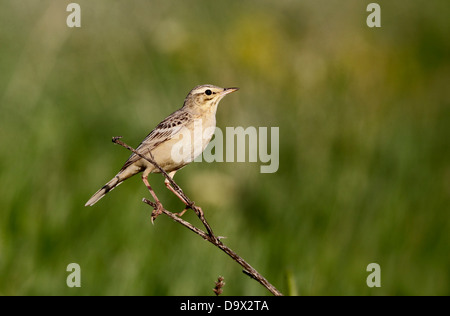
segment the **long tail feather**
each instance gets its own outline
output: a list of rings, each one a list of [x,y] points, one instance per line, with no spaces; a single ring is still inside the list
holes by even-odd
[[[115,188],[117,186],[122,183],[124,179],[120,180],[118,175],[117,175],[112,179],[100,189],[86,202],[85,206],[91,206],[93,205],[109,192]]]

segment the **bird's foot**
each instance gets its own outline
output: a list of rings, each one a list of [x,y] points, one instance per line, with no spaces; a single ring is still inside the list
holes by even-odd
[[[196,206],[194,202],[191,202],[191,204],[186,204],[186,206],[184,210],[178,213],[175,213],[176,215],[180,217],[184,215],[184,214],[187,210],[192,209],[200,218],[204,218],[204,214],[201,208],[202,207]]]
[[[182,211],[177,213],[173,213],[179,217],[182,217],[184,214],[189,208],[187,207]]]
[[[154,205],[153,206],[154,210],[152,212],[151,217],[151,221],[153,225],[154,223],[154,222],[158,216],[162,214],[164,209],[161,203],[159,202],[153,204],[156,204]]]
[[[189,207],[190,208],[201,218],[204,218],[204,213],[201,207],[197,206],[194,205],[194,202],[193,205]]]

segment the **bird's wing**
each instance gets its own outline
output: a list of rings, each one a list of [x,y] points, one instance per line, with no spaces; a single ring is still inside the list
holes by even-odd
[[[190,113],[178,110],[169,116],[157,125],[147,136],[136,149],[139,152],[144,155],[148,154],[148,149],[150,152],[159,145],[173,138],[189,121],[190,117]],[[133,152],[125,163],[121,170],[122,171],[140,159],[142,158],[134,153]]]

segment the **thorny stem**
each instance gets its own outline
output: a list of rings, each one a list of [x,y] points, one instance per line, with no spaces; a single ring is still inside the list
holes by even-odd
[[[205,232],[179,217],[175,214],[163,208],[162,212],[174,220],[192,231],[219,248],[244,268],[243,272],[260,283],[275,296],[281,296],[284,295],[271,284],[258,272],[242,258],[231,249],[225,245],[220,241],[220,237],[215,236],[200,207],[195,206],[194,202],[187,197],[181,189],[167,173],[167,172],[156,163],[150,151],[148,151],[150,157],[145,156],[137,151],[136,150],[120,140],[121,136],[119,137],[113,137],[112,141],[126,148],[142,158],[153,164],[164,176],[181,197],[186,201],[186,206],[194,211],[205,227],[207,232]],[[145,198],[144,197],[143,202],[151,206],[156,210],[157,204]]]

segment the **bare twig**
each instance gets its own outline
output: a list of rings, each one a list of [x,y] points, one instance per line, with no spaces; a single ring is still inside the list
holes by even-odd
[[[284,295],[271,284],[258,272],[242,258],[239,256],[232,250],[221,242],[219,237],[215,236],[208,222],[207,221],[201,208],[195,205],[184,193],[181,189],[165,171],[155,162],[151,153],[149,151],[149,157],[145,156],[120,140],[121,137],[113,137],[112,141],[126,148],[142,158],[153,164],[165,177],[176,191],[186,202],[187,207],[193,210],[199,218],[205,227],[207,232],[205,232],[171,212],[163,208],[162,212],[177,222],[191,230],[223,251],[235,261],[243,267],[243,272],[260,283],[261,284],[274,295],[279,296]],[[142,201],[156,209],[157,204],[145,198]]]
[[[196,206],[194,202],[187,197],[182,190],[175,182],[167,173],[167,172],[158,165],[154,159],[152,153],[148,151],[150,157],[145,156],[141,153],[137,151],[133,148],[120,140],[121,136],[113,137],[112,142],[120,145],[126,148],[142,158],[148,161],[154,165],[164,176],[169,182],[178,194],[185,200],[187,208],[189,208],[193,210],[202,222],[211,238],[216,238],[210,226],[207,221],[201,208]]]

